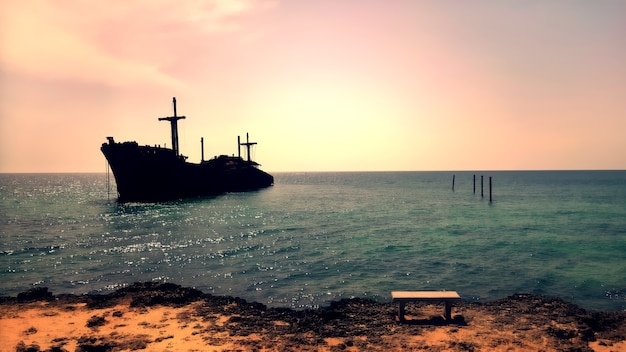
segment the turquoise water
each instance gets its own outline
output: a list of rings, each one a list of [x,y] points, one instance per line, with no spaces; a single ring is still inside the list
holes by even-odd
[[[165,203],[139,204],[118,204],[108,195],[105,174],[0,174],[0,295],[14,295],[34,286],[47,286],[55,293],[107,292],[137,281],[164,281],[195,287],[207,293],[232,295],[274,306],[301,308],[320,306],[337,299],[358,296],[387,302],[390,290],[455,290],[469,300],[491,300],[522,291],[561,297],[589,309],[622,310],[626,308],[626,171],[548,171],[540,172],[457,172],[277,173],[275,186],[258,192],[226,194],[222,196]],[[493,202],[489,202],[488,176],[493,179]],[[484,174],[484,198],[480,194],[480,176]],[[473,190],[473,174],[477,177],[475,194]],[[455,174],[455,190],[450,189]]]

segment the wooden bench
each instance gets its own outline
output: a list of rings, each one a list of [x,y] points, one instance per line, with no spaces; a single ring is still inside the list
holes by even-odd
[[[405,307],[407,302],[425,301],[436,302],[445,302],[445,319],[450,322],[451,318],[451,314],[452,302],[461,299],[460,295],[455,291],[391,291],[392,298],[392,302],[398,302],[398,317],[400,321],[404,321]]]

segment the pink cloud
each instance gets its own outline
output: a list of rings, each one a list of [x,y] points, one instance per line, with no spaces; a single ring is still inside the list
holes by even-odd
[[[208,36],[235,32],[240,30],[244,16],[272,7],[274,2],[263,0],[211,0],[188,2],[159,1],[89,2],[69,0],[58,2],[13,2],[3,5],[3,12],[10,15],[3,16],[3,34],[0,61],[7,70],[48,78],[68,78],[115,85],[135,84],[143,82],[179,88],[183,84],[162,69],[180,60],[181,56],[192,54],[197,46],[206,41]]]

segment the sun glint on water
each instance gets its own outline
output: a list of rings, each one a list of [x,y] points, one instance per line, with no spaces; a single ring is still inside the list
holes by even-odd
[[[105,174],[0,174],[0,295],[14,295],[36,285],[48,286],[54,293],[106,292],[139,281],[164,281],[195,287],[208,293],[237,296],[274,306],[302,308],[324,305],[333,300],[358,296],[386,301],[391,290],[456,290],[466,299],[490,300],[521,292],[558,296],[591,309],[623,310],[626,305],[626,171],[548,171],[544,172],[400,172],[275,174],[275,186],[259,191],[163,203],[116,203],[113,194],[108,194]],[[493,201],[489,203],[486,177],[493,179]],[[479,176],[484,176],[482,197]]]

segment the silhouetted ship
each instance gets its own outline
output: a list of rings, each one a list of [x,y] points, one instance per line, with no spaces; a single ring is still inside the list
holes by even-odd
[[[140,146],[135,142],[116,143],[112,137],[107,137],[109,143],[103,143],[101,149],[111,168],[117,185],[118,198],[119,202],[138,201],[156,201],[180,199],[190,197],[215,195],[227,192],[241,192],[261,189],[273,185],[273,176],[259,169],[260,165],[250,159],[250,149],[257,143],[249,142],[246,134],[246,142],[242,143],[238,136],[238,156],[230,156],[222,155],[210,160],[204,161],[203,139],[201,139],[202,149],[202,161],[198,164],[186,162],[187,157],[179,155],[177,121],[186,117],[176,115],[176,99],[173,98],[174,116],[159,118],[158,121],[169,121],[171,125],[172,149],[154,146]],[[247,147],[247,156],[245,160],[241,157],[241,146]]]

